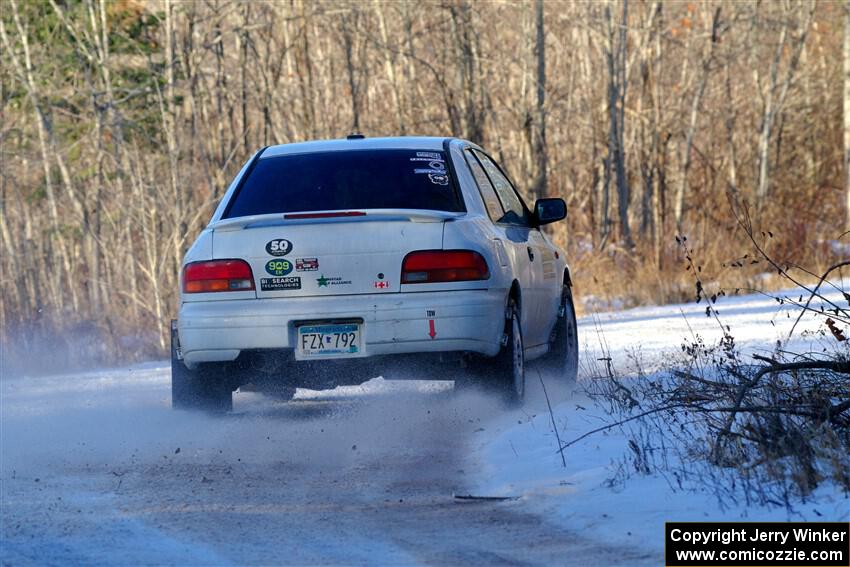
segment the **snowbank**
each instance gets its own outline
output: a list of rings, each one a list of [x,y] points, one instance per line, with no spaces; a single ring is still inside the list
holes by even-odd
[[[663,549],[663,526],[665,521],[805,520],[850,521],[850,497],[834,485],[823,485],[805,502],[797,502],[792,509],[751,505],[744,500],[721,507],[712,489],[669,475],[636,473],[625,458],[629,454],[628,435],[618,428],[592,435],[564,450],[564,468],[550,417],[544,406],[534,404],[535,415],[518,414],[492,425],[478,445],[476,456],[482,464],[471,492],[481,496],[516,496],[543,515],[571,529],[609,544],[633,545],[660,554]],[[610,356],[616,369],[622,373],[636,372],[636,367],[652,370],[666,366],[681,355],[680,345],[699,336],[709,345],[723,336],[718,322],[705,316],[705,305],[690,304],[636,309],[613,314],[609,313],[580,321],[579,331],[583,349],[582,367],[587,375],[601,357]],[[744,353],[770,352],[777,340],[786,338],[796,312],[766,296],[742,296],[719,301],[717,307],[724,325],[729,325]],[[612,420],[585,395],[575,393],[571,399],[554,407],[554,419],[562,442],[570,441]],[[820,350],[822,338],[816,331],[822,320],[804,319],[795,333],[794,348],[803,351]],[[836,292],[829,298],[844,301]],[[529,379],[536,382],[536,374],[531,371]]]

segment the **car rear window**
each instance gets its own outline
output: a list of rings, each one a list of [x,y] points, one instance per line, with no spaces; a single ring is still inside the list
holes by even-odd
[[[309,153],[262,158],[258,160],[232,198],[223,216],[227,218],[273,213],[396,208],[405,209],[420,209],[459,212],[464,210],[447,166],[444,152],[411,150],[354,150]]]

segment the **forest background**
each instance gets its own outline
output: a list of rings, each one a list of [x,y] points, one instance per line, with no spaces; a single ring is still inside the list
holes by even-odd
[[[752,257],[747,222],[780,264],[816,272],[850,254],[850,249],[850,45],[848,4],[836,1],[714,2],[601,1],[345,1],[1,0],[0,15],[0,347],[7,367],[23,360],[48,368],[164,355],[169,321],[176,312],[181,256],[207,221],[232,177],[254,150],[266,145],[360,133],[367,135],[452,135],[477,141],[501,161],[527,200],[556,195],[568,201],[569,219],[550,228],[551,236],[568,251],[582,312],[694,299],[694,279],[676,236],[685,236],[704,285],[721,289],[764,289],[776,284],[770,268]]]

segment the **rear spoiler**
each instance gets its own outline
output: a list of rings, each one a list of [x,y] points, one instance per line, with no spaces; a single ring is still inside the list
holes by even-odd
[[[408,209],[367,209],[350,211],[317,211],[290,213],[285,214],[279,213],[230,218],[212,222],[207,227],[211,229],[221,231],[231,231],[249,228],[273,226],[285,226],[309,224],[365,222],[378,221],[403,221],[427,223],[450,221],[465,216],[466,212],[453,212],[430,210]]]

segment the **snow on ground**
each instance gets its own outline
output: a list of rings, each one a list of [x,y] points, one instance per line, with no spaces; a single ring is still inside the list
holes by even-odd
[[[659,565],[663,520],[746,519],[786,519],[783,511],[739,508],[720,511],[710,494],[674,491],[662,476],[635,476],[608,486],[625,451],[625,438],[617,432],[595,435],[566,450],[567,467],[563,469],[534,365],[529,367],[528,401],[522,409],[507,412],[487,396],[452,393],[451,382],[373,380],[361,386],[322,392],[299,390],[293,403],[280,403],[255,393],[237,393],[234,413],[220,417],[170,410],[169,369],[163,362],[125,368],[48,376],[2,376],[0,383],[0,563],[17,565],[118,564],[490,564]],[[596,359],[610,354],[619,373],[630,373],[636,361],[649,371],[680,356],[679,344],[698,333],[709,343],[721,337],[718,323],[704,316],[704,305],[681,305],[602,314],[580,322],[584,374],[592,374]],[[791,322],[772,300],[752,296],[722,299],[717,308],[746,351],[770,351],[775,340],[786,335]],[[555,408],[561,438],[571,439],[601,424],[602,417],[590,401],[575,396]],[[836,520],[848,518],[848,501],[824,489],[811,503],[798,506],[799,517]],[[520,495],[513,501],[460,501],[454,495]],[[796,350],[821,348],[816,335],[795,341]],[[567,395],[552,379],[546,387],[553,400]]]
[[[672,355],[679,355],[681,345],[699,336],[708,344],[716,343],[724,335],[721,326],[728,326],[742,352],[769,355],[775,348],[777,341],[782,341],[784,349],[796,352],[819,351],[836,343],[822,340],[820,331],[825,331],[822,317],[807,315],[799,323],[790,342],[786,339],[799,312],[790,302],[804,302],[799,292],[787,291],[774,294],[785,301],[782,305],[773,297],[762,295],[745,295],[720,297],[713,306],[718,314],[719,320],[706,316],[706,302],[638,308],[619,312],[600,313],[579,321],[579,332],[582,343],[585,369],[590,367],[608,350],[621,368],[631,359],[638,358],[644,370],[652,370],[670,361]],[[823,296],[839,305],[847,306],[847,302],[838,290],[828,290]],[[810,308],[820,308],[822,303],[816,300]]]
[[[479,444],[477,454],[482,463],[474,491],[478,495],[516,497],[541,514],[605,543],[627,544],[661,553],[663,549],[663,525],[665,521],[805,520],[840,521],[850,520],[850,497],[835,486],[822,486],[806,503],[798,503],[790,515],[785,509],[731,504],[722,510],[714,493],[686,483],[680,490],[675,479],[656,474],[623,476],[617,468],[628,451],[626,434],[616,429],[593,435],[565,450],[566,469],[562,464],[548,411],[541,411],[491,427],[494,433]],[[599,358],[610,356],[619,374],[627,375],[638,367],[651,372],[681,357],[681,345],[700,335],[707,345],[718,342],[723,332],[715,319],[706,317],[705,303],[642,308],[616,313],[604,313],[579,321],[579,334],[582,345],[582,375],[599,375]],[[805,317],[796,330],[793,341],[785,342],[797,312],[769,297],[749,295],[720,299],[716,306],[723,324],[729,326],[742,352],[769,354],[779,340],[796,352],[819,351],[831,342],[817,331],[823,328],[823,318]],[[605,424],[604,412],[578,390],[571,399],[554,407],[555,419],[563,443]],[[845,306],[843,296],[835,290],[827,295],[829,299]],[[797,300],[799,293],[784,294]],[[537,375],[532,371],[528,377],[534,381]]]

